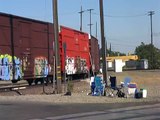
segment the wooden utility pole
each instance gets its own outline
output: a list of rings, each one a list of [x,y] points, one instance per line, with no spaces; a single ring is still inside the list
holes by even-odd
[[[54,51],[55,49],[55,57],[56,63],[55,61],[56,65],[55,67],[56,67],[55,71],[56,73],[57,87],[57,92],[58,94],[62,92],[61,83],[61,79],[62,81],[61,76],[61,69],[60,62],[60,58],[59,54],[60,56],[59,51],[59,34],[58,25],[59,27],[58,22],[58,11],[57,4],[57,0],[52,0],[53,8],[53,18],[54,32],[55,47]]]
[[[82,5],[81,7],[81,11],[77,13],[81,14],[80,15],[80,31],[82,31],[82,22],[83,18],[82,20],[83,15],[81,15],[85,12],[82,10]]]
[[[98,37],[97,32],[97,21],[96,24],[96,39]]]
[[[66,42],[63,43],[64,55],[64,65],[63,72],[64,70],[63,74],[64,88],[64,94],[67,90],[66,87],[67,89],[66,82],[66,68],[65,70],[66,62],[66,51],[67,47]]]
[[[111,42],[110,44],[110,53],[111,55],[112,47]]]
[[[107,85],[107,74],[106,59],[106,44],[104,34],[104,22],[103,7],[103,0],[99,0],[100,10],[100,17],[101,31],[101,39],[102,53],[103,68],[102,70],[103,72],[103,83],[104,81]]]
[[[89,23],[90,29],[90,36],[92,34],[91,31],[92,29],[91,28],[93,24],[92,25],[92,21],[91,14],[92,10],[95,10],[93,9],[88,9],[88,10],[90,13],[90,25]]]
[[[154,15],[154,11],[149,11],[148,14],[150,17],[151,30],[151,45],[153,45],[153,37],[152,24],[152,16]]]
[[[152,68],[154,68],[154,60],[153,55],[154,57],[153,48],[153,37],[152,24],[152,16],[154,15],[154,11],[149,11],[148,14],[150,17],[151,31],[151,56]]]
[[[10,15],[10,28],[11,26],[10,30],[11,42],[12,58],[12,63],[13,67],[12,72],[13,76],[12,80],[15,80],[15,61],[14,54],[15,56],[14,50],[15,52],[14,47],[14,35],[13,31],[14,33],[13,22],[13,17],[14,16]]]

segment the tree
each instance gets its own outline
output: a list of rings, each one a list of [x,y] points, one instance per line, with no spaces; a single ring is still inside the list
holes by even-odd
[[[139,58],[142,59],[148,59],[149,67],[151,69],[156,69],[160,68],[160,49],[157,48],[153,45],[149,44],[145,44],[142,42],[140,46],[136,47],[135,52],[136,56],[137,54]],[[153,62],[152,59],[152,53],[153,55]]]
[[[127,56],[125,55],[127,54],[123,53],[117,51],[113,51],[107,50],[107,52],[109,55],[110,56]]]
[[[113,51],[106,49],[107,56],[106,54],[107,57],[108,55],[111,56],[127,56],[125,55],[127,54],[116,51]],[[100,49],[100,55],[102,58],[102,49]]]

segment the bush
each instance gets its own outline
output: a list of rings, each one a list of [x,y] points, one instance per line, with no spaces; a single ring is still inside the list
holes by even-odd
[[[68,81],[67,86],[67,92],[72,92],[73,90],[73,83],[70,81]]]

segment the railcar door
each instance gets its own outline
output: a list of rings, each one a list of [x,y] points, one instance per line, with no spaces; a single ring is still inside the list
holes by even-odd
[[[19,26],[20,30],[20,44],[21,56],[22,64],[22,68],[24,75],[25,78],[29,78],[33,76],[33,62],[31,56],[31,23],[25,22],[21,22],[19,23],[20,27]]]

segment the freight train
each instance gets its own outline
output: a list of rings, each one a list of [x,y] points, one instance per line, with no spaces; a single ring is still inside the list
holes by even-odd
[[[34,82],[37,84],[38,80],[39,81],[43,82],[42,78],[48,78],[52,79],[55,72],[55,64],[54,39],[54,35],[53,24],[51,23],[40,21],[22,17],[4,13],[0,13],[0,80],[4,80],[8,81],[10,80],[14,83],[20,80],[27,80],[30,85]],[[59,39],[59,49],[61,68],[61,72],[63,75],[64,71],[68,76],[80,75],[86,76],[90,73],[97,72],[99,71],[99,49],[98,40],[94,37],[88,34],[68,27],[60,26]]]

